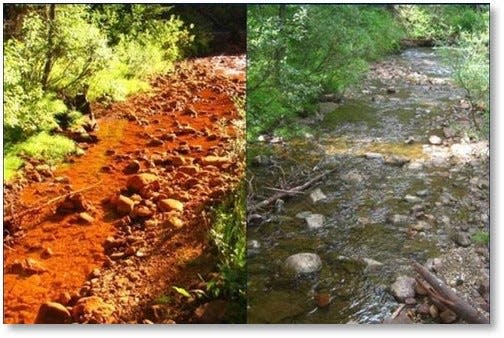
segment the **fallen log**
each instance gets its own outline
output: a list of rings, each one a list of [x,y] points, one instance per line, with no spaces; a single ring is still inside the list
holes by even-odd
[[[469,304],[461,298],[444,283],[424,267],[415,261],[412,263],[415,270],[427,283],[420,282],[425,289],[435,304],[444,306],[452,311],[468,323],[481,324],[489,324],[489,319],[481,314]]]
[[[39,210],[43,208],[47,207],[71,195],[86,191],[91,189],[100,184],[101,184],[101,180],[93,185],[74,191],[69,192],[63,195],[61,195],[51,199],[48,201],[37,206],[26,209],[20,212],[9,215],[4,217],[4,223],[14,221],[12,220],[18,219],[26,215]]]
[[[248,212],[250,213],[274,203],[275,201],[279,199],[290,195],[297,194],[301,191],[306,189],[329,174],[337,170],[337,168],[332,169],[318,175],[301,185],[290,189],[283,190],[264,200],[248,208]]]

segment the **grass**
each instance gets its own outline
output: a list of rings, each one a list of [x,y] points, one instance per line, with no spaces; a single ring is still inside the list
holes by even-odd
[[[246,322],[246,283],[247,279],[246,266],[246,220],[245,222],[246,208],[245,204],[246,194],[245,185],[241,184],[234,193],[228,196],[213,212],[213,227],[210,232],[211,239],[217,250],[218,254],[218,259],[219,277],[209,282],[208,287],[208,293],[215,298],[223,297],[237,305],[235,311],[232,312],[231,322],[243,323]]]
[[[489,243],[490,237],[488,232],[484,231],[477,231],[472,237],[473,241],[477,244],[482,245],[488,245]]]
[[[73,141],[63,136],[57,135],[51,135],[45,132],[43,132],[29,138],[25,141],[15,145],[5,151],[4,164],[4,182],[8,182],[15,177],[17,172],[23,163],[21,156],[25,156],[43,160],[51,164],[55,164],[59,162],[68,155],[75,153],[79,150]]]
[[[16,176],[17,172],[18,169],[22,166],[23,162],[19,157],[13,154],[8,154],[4,159],[4,182],[8,182]]]

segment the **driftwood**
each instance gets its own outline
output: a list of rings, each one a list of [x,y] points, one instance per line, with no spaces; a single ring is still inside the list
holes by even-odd
[[[282,190],[274,195],[248,208],[248,212],[253,212],[274,203],[275,201],[279,199],[290,195],[297,194],[302,191],[306,189],[316,182],[322,179],[329,174],[337,170],[337,167],[318,175],[301,185],[290,189]]]
[[[489,319],[485,317],[459,296],[433,274],[417,262],[413,262],[413,267],[415,270],[425,281],[417,279],[420,285],[426,289],[427,293],[436,305],[440,305],[449,309],[459,316],[462,319],[469,323],[482,324],[489,324]]]
[[[58,196],[49,200],[50,201],[44,202],[44,203],[34,207],[26,209],[20,212],[4,217],[4,222],[10,222],[16,219],[18,219],[26,215],[51,205],[74,194],[86,191],[91,189],[100,184],[101,184],[101,180],[93,185],[74,191],[69,192],[63,195]]]
[[[394,319],[401,313],[404,308],[405,308],[406,304],[402,303],[404,304],[400,304],[399,306],[394,312],[391,316],[390,319]]]

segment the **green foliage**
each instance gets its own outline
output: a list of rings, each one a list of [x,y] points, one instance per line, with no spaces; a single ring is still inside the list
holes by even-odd
[[[7,154],[4,158],[4,180],[5,182],[9,182],[10,180],[16,176],[16,173],[18,169],[22,166],[23,162],[19,157],[13,154]]]
[[[156,304],[168,304],[172,302],[173,301],[172,297],[171,297],[167,295],[162,295],[158,297],[153,301]]]
[[[46,132],[42,132],[13,147],[15,153],[39,159],[43,159],[51,163],[55,163],[66,156],[76,152],[77,148],[73,141],[63,136],[57,135],[50,135]]]
[[[248,129],[249,137],[275,128],[279,122],[310,111],[313,104],[323,92],[342,92],[350,85],[358,81],[367,67],[368,62],[397,49],[402,32],[389,12],[382,7],[371,6],[332,5],[263,5],[248,7],[248,65],[247,76]]]
[[[57,4],[54,8],[54,17],[50,5],[26,5],[21,30],[4,42],[4,149],[20,149],[28,143],[27,153],[44,154],[51,160],[53,155],[57,158],[61,155],[50,151],[40,151],[27,139],[36,135],[42,142],[58,125],[58,119],[68,117],[73,126],[84,120],[77,114],[68,109],[63,101],[88,88],[88,100],[120,100],[132,93],[149,89],[148,81],[151,76],[171,70],[175,61],[182,57],[184,48],[191,44],[193,39],[183,22],[173,16],[166,18],[166,12],[170,8],[156,5],[69,5]],[[59,139],[55,139],[64,153],[71,147]]]
[[[181,58],[185,49],[192,44],[194,38],[181,20],[172,15],[167,19],[162,19],[171,8],[159,5],[115,5],[94,5],[93,17],[98,26],[107,33],[113,52],[107,67],[94,75],[90,81],[89,96],[92,100],[107,96],[114,100],[122,100],[128,95],[135,92],[148,90],[149,86],[146,80],[153,75],[167,72],[173,68],[174,62]]]
[[[490,91],[489,84],[490,77],[489,40],[489,11],[465,11],[461,16],[457,16],[454,22],[459,23],[461,27],[465,27],[465,31],[461,31],[456,42],[450,46],[443,47],[445,58],[445,63],[453,69],[453,76],[458,85],[466,90],[467,96],[474,109],[483,112],[483,126],[475,125],[479,129],[487,136],[489,129],[489,95]]]
[[[223,296],[241,305],[241,312],[236,314],[236,320],[243,322],[246,317],[246,283],[247,279],[246,266],[246,250],[245,199],[246,191],[243,184],[214,211],[213,227],[210,233],[212,239],[218,251],[218,257],[219,277],[213,280],[208,283],[208,291],[212,296],[217,297]]]
[[[488,232],[482,231],[478,231],[472,236],[473,240],[476,244],[483,245],[488,245],[490,240],[490,237]]]
[[[180,287],[174,286],[171,287],[179,294],[187,298],[191,298],[192,297],[190,293],[185,289]]]
[[[431,39],[439,44],[448,43],[452,43],[458,39],[461,34],[466,33],[473,33],[487,29],[487,25],[484,12],[488,12],[488,6],[483,5],[463,4],[457,5],[399,5],[395,6],[398,21],[404,28],[410,38],[417,39]]]
[[[15,144],[11,144],[4,148],[4,181],[7,182],[16,176],[16,172],[23,164],[21,157],[29,157],[44,160],[51,164],[56,164],[67,156],[78,152],[79,150],[73,141],[63,136],[57,135],[51,135],[46,132],[42,132],[35,135],[22,142]]]

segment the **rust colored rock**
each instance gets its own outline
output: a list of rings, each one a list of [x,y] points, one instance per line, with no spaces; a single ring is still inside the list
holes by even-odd
[[[228,164],[230,163],[230,159],[227,157],[215,156],[212,155],[208,156],[202,157],[201,161],[204,166],[210,165],[218,167],[222,167],[223,165]]]
[[[78,193],[71,195],[67,196],[63,202],[58,206],[57,211],[58,214],[66,214],[76,212],[83,212],[89,209],[89,205],[84,199],[83,195],[79,193]]]
[[[127,197],[123,195],[119,195],[119,196],[116,203],[116,209],[118,213],[123,214],[128,214],[132,212],[134,208],[134,201]]]
[[[199,169],[197,166],[193,165],[190,165],[186,166],[181,166],[179,169],[180,171],[185,173],[189,175],[196,175],[194,174],[198,173]]]
[[[180,211],[180,212],[183,211],[183,203],[177,200],[168,198],[169,199],[164,199],[159,202],[159,206],[160,210],[165,211],[169,211],[173,210]]]
[[[187,157],[181,156],[174,156],[170,159],[172,163],[172,164],[176,166],[182,166],[188,164]]]
[[[81,212],[80,214],[79,212],[78,218],[79,222],[81,222],[87,224],[92,224],[94,221],[94,219],[91,215],[86,212]]]
[[[441,323],[446,324],[450,324],[456,321],[457,317],[455,313],[452,311],[448,309],[447,309],[442,312],[439,315]]]
[[[190,152],[191,151],[189,146],[187,145],[182,145],[177,148],[177,151],[182,154],[189,154]]]
[[[105,303],[103,299],[97,296],[91,296],[89,297],[81,298],[72,309],[72,316],[74,320],[79,323],[99,324],[112,323],[116,321],[113,315],[116,309],[112,305]]]
[[[40,274],[48,271],[43,264],[34,259],[30,258],[26,258],[25,260],[20,261],[16,260],[11,264],[7,270],[11,273],[17,274],[25,276],[28,276],[36,274]]]
[[[162,140],[168,141],[170,142],[175,140],[176,139],[176,135],[172,133],[168,133],[163,135],[160,137]]]
[[[136,160],[134,160],[128,164],[124,169],[123,172],[126,174],[132,174],[136,173],[140,170],[141,166],[140,167],[140,162]]]
[[[165,143],[163,141],[157,138],[153,138],[152,140],[147,143],[147,146],[155,147],[159,146],[161,146]]]
[[[35,324],[66,324],[71,323],[71,319],[72,317],[70,313],[67,308],[63,305],[59,303],[53,302],[46,302],[40,306],[37,316],[35,320]]]
[[[146,206],[139,206],[135,208],[134,208],[133,212],[134,216],[143,218],[152,216],[153,214],[152,210],[151,210]]]
[[[181,228],[183,225],[184,224],[182,220],[176,216],[171,216],[165,221],[166,223],[166,225],[176,228]]]
[[[324,308],[329,306],[330,302],[330,295],[327,293],[316,293],[314,297],[316,303],[319,308]]]
[[[41,258],[46,259],[47,259],[53,256],[54,254],[53,250],[50,248],[46,248],[41,254]]]
[[[142,174],[137,174],[131,177],[130,178],[127,183],[127,188],[135,192],[141,192],[147,188],[151,188],[154,190],[159,190],[159,178],[157,175],[148,173],[140,173]]]
[[[68,292],[62,292],[58,298],[58,302],[64,305],[68,305],[71,301],[72,297],[70,293]]]
[[[204,304],[198,307],[195,311],[195,316],[198,322],[204,324],[211,324],[220,323],[226,318],[226,314],[228,306],[228,304],[226,301],[217,299],[219,300],[214,300]]]

